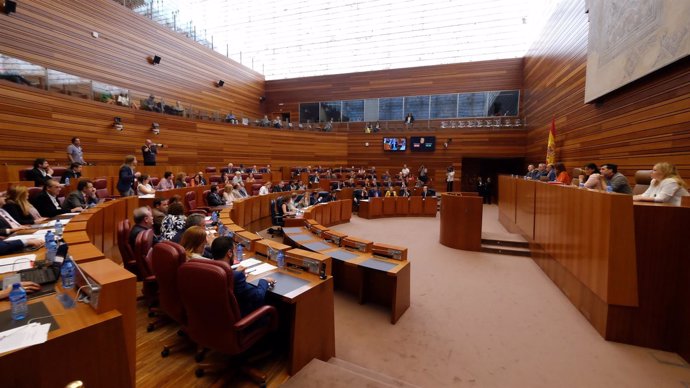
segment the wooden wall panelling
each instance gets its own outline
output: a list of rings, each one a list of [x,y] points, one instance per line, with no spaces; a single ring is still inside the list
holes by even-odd
[[[636,170],[649,168],[658,161],[668,161],[677,165],[685,181],[690,181],[690,135],[687,130],[690,119],[690,58],[681,60],[603,97],[596,104],[584,104],[588,26],[584,0],[569,0],[561,3],[534,46],[529,50],[524,63],[524,84],[523,109],[528,125],[527,148],[526,153],[528,161],[543,161],[546,153],[546,143],[552,118],[556,117],[556,159],[565,162],[568,170],[592,162],[599,164],[608,162],[617,163],[621,172],[632,179]]]
[[[29,0],[21,2],[21,10],[10,17],[3,17],[3,33],[0,37],[0,52],[15,57],[56,70],[147,94],[151,93],[171,104],[178,100],[197,109],[214,110],[226,113],[231,110],[239,117],[260,118],[263,112],[258,97],[264,95],[264,79],[262,75],[199,44],[110,0],[77,0],[66,2]],[[162,57],[160,65],[152,66],[146,59],[155,55]],[[221,79],[225,81],[224,88],[216,88],[214,83]],[[99,32],[99,38],[92,38],[91,32]]]

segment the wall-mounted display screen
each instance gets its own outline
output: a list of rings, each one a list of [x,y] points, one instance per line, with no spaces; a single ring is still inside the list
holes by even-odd
[[[407,141],[405,137],[400,138],[383,138],[383,151],[406,151],[407,147]]]
[[[416,136],[410,136],[410,147],[411,151],[417,151],[424,152],[435,151],[436,136],[426,136],[422,137]]]

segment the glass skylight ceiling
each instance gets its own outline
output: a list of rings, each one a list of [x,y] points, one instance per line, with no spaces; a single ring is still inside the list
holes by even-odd
[[[197,40],[205,40],[217,51],[265,75],[268,80],[443,64],[520,57],[524,55],[559,0],[352,0],[297,0],[289,1],[267,0],[242,1],[228,0],[153,0],[144,5],[171,27],[194,27]]]

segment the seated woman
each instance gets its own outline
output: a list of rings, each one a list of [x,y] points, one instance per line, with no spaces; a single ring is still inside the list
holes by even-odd
[[[690,195],[687,190],[687,186],[684,181],[679,175],[675,166],[666,162],[661,162],[654,165],[651,174],[652,180],[648,189],[642,194],[633,196],[633,201],[641,201],[654,202],[669,203],[678,207],[681,202],[681,197]]]
[[[201,174],[197,173],[198,174],[195,174],[190,182],[191,187],[201,186],[205,184],[205,182]]]
[[[28,201],[28,189],[24,186],[13,186],[8,189],[6,202],[2,208],[15,220],[20,224],[25,225],[31,225],[47,221],[47,218],[42,217],[34,206]]]
[[[289,197],[289,199],[283,201],[282,206],[282,210],[283,214],[287,215],[290,214],[295,214],[298,209],[295,201],[298,194],[294,193]]]
[[[585,175],[579,175],[579,181],[584,184],[584,187],[590,189],[605,189],[605,185],[603,188],[601,185],[600,174],[597,165],[593,163],[588,163],[584,168]]]
[[[186,173],[182,172],[181,172],[177,174],[175,180],[175,188],[182,188],[187,187],[186,178]]]
[[[256,182],[256,179],[254,177],[254,173],[249,173],[249,176],[246,178],[245,183],[246,184],[252,184]]]
[[[231,184],[231,178],[227,172],[226,171],[222,171],[221,174],[219,182],[221,184],[228,185],[230,182]]]
[[[555,181],[563,184],[570,185],[572,180],[569,173],[567,172],[564,164],[560,162],[555,164],[555,166],[556,176]]]
[[[231,194],[233,198],[233,201],[235,201],[246,197],[243,192],[241,186],[238,184],[234,184],[233,187]]]
[[[232,205],[234,198],[232,194],[233,189],[232,185],[228,184],[227,183],[224,187],[222,195],[224,201],[226,205]]]
[[[184,232],[180,241],[180,245],[185,249],[187,259],[208,259],[202,255],[208,243],[208,238],[205,228],[198,226],[192,226]]]
[[[301,200],[295,205],[297,209],[302,209],[308,207],[312,205],[311,198],[311,192],[308,190],[306,190]]]
[[[389,184],[387,188],[385,193],[385,197],[397,197],[398,195],[392,184]]]
[[[150,182],[150,178],[147,174],[142,174],[140,177],[140,182],[137,187],[137,195],[144,195],[155,194],[155,189],[151,186]]]
[[[184,214],[184,208],[181,202],[174,202],[169,204],[168,213],[163,219],[161,225],[161,239],[166,240],[170,240],[179,232],[184,229],[186,218]]]

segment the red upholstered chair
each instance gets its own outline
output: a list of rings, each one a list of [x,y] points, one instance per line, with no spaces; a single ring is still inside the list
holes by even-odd
[[[134,256],[136,261],[140,276],[143,282],[142,291],[143,296],[149,306],[154,305],[158,297],[158,288],[156,278],[152,271],[151,260],[151,249],[153,245],[153,238],[154,236],[153,229],[149,229],[139,233],[136,238],[134,250]],[[150,315],[154,310],[155,309],[150,309]]]
[[[33,181],[33,179],[29,179],[30,174],[33,168],[30,168],[32,167],[21,170],[19,170],[19,180],[22,181]]]
[[[147,330],[151,331],[160,324],[171,320],[182,326],[186,325],[186,314],[179,296],[177,280],[177,272],[180,265],[186,261],[186,253],[183,247],[176,243],[169,241],[163,241],[153,246],[151,253],[151,260],[152,270],[158,285],[158,291],[159,309],[165,315],[165,319],[159,319],[154,322],[149,323]],[[165,345],[161,354],[163,357],[167,357],[173,348],[183,347],[176,343],[172,345]],[[184,330],[180,331],[186,334]]]
[[[212,183],[217,183],[217,184],[221,183],[221,176],[219,175],[210,175],[209,178],[209,183],[214,184]]]
[[[43,191],[43,188],[41,187],[30,187],[26,190],[28,190],[28,195],[30,201]]]
[[[197,206],[196,191],[189,191],[185,194],[184,201],[185,208],[187,214],[198,213],[206,215],[209,209],[203,207]]]
[[[652,170],[637,170],[634,177],[635,179],[635,185],[633,188],[633,195],[643,194],[649,187],[652,179],[651,176]]]
[[[251,189],[251,195],[254,196],[258,195],[261,187],[264,184],[260,183],[253,183]]]
[[[59,182],[62,176],[63,175],[64,175],[67,169],[66,167],[50,167],[54,170],[53,171],[52,177]]]
[[[245,317],[241,317],[239,306],[233,292],[233,273],[228,263],[222,261],[193,259],[181,265],[178,271],[178,287],[182,303],[187,313],[187,333],[192,340],[200,346],[230,355],[238,355],[245,352],[264,336],[277,328],[278,320],[277,310],[271,306],[262,306]],[[195,374],[200,378],[211,365],[199,364]],[[253,377],[258,377],[259,383],[265,384],[265,375],[259,377],[260,373],[252,373]]]
[[[216,167],[210,166],[208,167],[206,167],[205,170],[206,173],[215,173],[217,171]]]
[[[150,177],[150,183],[154,188],[159,185],[160,179],[159,177],[158,177]]]
[[[138,280],[141,280],[134,253],[128,241],[131,229],[130,224],[128,219],[125,219],[117,223],[117,240],[119,252],[120,252],[125,269],[126,269],[137,276]]]

